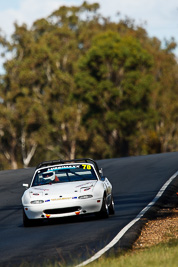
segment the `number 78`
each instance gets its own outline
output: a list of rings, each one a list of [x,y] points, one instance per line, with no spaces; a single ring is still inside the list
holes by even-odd
[[[91,166],[86,164],[82,164],[83,169],[91,169]]]

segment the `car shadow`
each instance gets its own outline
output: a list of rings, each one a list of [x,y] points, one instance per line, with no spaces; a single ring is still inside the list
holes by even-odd
[[[54,218],[46,219],[48,218],[38,220],[34,220],[34,221],[28,228],[42,226],[56,225],[71,224],[77,223],[84,222],[94,221],[103,220],[103,218],[99,218],[94,214],[91,213],[91,214],[78,215],[74,216],[59,218]],[[25,226],[22,224],[18,226],[20,227],[24,227]],[[108,219],[114,216],[112,215],[110,215],[110,217]],[[25,227],[26,228],[28,227]]]

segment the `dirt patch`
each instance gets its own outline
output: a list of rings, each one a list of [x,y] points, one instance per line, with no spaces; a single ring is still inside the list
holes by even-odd
[[[156,245],[162,242],[166,242],[173,238],[174,238],[178,239],[178,205],[176,203],[176,207],[172,208],[167,207],[165,208],[160,209],[157,213],[156,218],[153,219],[148,221],[144,226],[139,237],[133,245],[132,249],[140,249],[150,247],[154,245]],[[178,198],[178,196],[176,196],[176,202],[177,202]]]

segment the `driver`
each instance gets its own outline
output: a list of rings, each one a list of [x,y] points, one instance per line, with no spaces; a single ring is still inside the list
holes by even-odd
[[[59,182],[59,178],[56,176],[54,171],[50,172],[47,172],[43,173],[43,178],[44,180],[48,180],[52,182]]]

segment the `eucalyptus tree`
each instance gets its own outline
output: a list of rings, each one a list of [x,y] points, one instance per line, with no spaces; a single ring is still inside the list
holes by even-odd
[[[153,59],[151,55],[144,49],[136,38],[129,36],[122,37],[116,32],[109,31],[100,34],[94,38],[93,43],[91,47],[86,54],[80,61],[80,72],[76,77],[76,82],[78,85],[78,96],[84,102],[88,104],[87,110],[83,119],[90,133],[90,152],[97,156],[107,157],[123,155],[128,155],[131,150],[131,143],[138,129],[139,122],[144,120],[149,110],[149,105],[152,79],[151,70]]]
[[[173,52],[176,46],[174,39],[166,42],[164,48],[161,47],[163,46],[158,39],[154,38],[151,43],[152,44],[149,48],[149,52],[153,54],[154,60],[154,65],[152,71],[154,79],[154,89],[151,96],[151,105],[154,110],[156,115],[154,121],[147,128],[147,132],[145,132],[145,140],[148,145],[147,152],[150,153],[166,152],[171,151],[176,151],[178,148],[178,98],[178,67],[177,60]]]
[[[0,115],[1,139],[1,151],[10,164],[12,168],[17,168],[18,164],[28,166],[33,158],[34,154],[39,152],[38,160],[43,159],[46,154],[45,150],[49,150],[48,156],[52,157],[71,158],[75,157],[76,151],[76,143],[78,139],[85,139],[84,129],[81,124],[81,117],[83,106],[74,99],[73,95],[75,88],[74,76],[77,70],[77,61],[80,55],[87,47],[84,43],[84,39],[83,34],[85,30],[85,25],[89,25],[98,7],[98,3],[89,5],[84,2],[80,7],[61,7],[47,18],[35,21],[29,30],[25,24],[20,26],[15,23],[15,30],[11,42],[3,43],[11,54],[11,58],[5,62],[5,68],[6,72],[2,80],[1,89],[1,97],[2,99]],[[81,19],[82,13],[91,14],[90,18]]]
[[[4,65],[6,72],[3,77],[3,81],[1,84],[1,98],[2,98],[0,111],[1,129],[1,150],[8,161],[9,161],[11,168],[17,168],[19,162],[19,166],[28,166],[38,146],[44,137],[46,116],[44,107],[41,98],[41,93],[43,86],[43,76],[36,72],[36,66],[40,59],[36,52],[37,48],[33,36],[33,32],[27,29],[26,25],[18,26],[16,23],[15,27],[15,31],[12,37],[12,41],[8,45],[8,49],[12,54],[12,58],[6,61]]]

